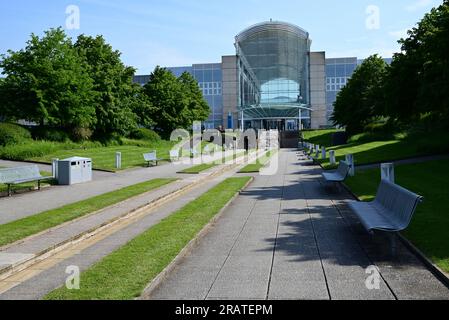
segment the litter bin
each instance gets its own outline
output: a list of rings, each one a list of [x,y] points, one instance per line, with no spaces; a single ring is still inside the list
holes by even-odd
[[[92,181],[92,159],[89,158],[74,157],[58,161],[58,181],[59,185],[70,185]]]

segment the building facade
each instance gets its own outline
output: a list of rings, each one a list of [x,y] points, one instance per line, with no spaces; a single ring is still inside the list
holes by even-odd
[[[278,129],[282,131],[296,131],[306,128],[318,129],[332,126],[331,118],[333,111],[333,105],[339,92],[346,84],[361,61],[355,57],[326,59],[326,52],[311,52],[312,41],[306,31],[290,23],[271,21],[258,24],[244,30],[235,37],[236,55],[222,56],[220,63],[195,64],[183,67],[167,67],[177,78],[184,72],[188,72],[196,79],[211,110],[210,118],[203,124],[206,129],[217,128],[234,129],[249,128]],[[135,82],[144,85],[149,81],[149,76],[135,76]]]

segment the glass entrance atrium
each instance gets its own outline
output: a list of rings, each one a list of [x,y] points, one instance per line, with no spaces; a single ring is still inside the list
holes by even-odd
[[[291,130],[298,130],[310,124],[309,69],[309,57],[311,42],[309,35],[306,31],[294,25],[287,23],[270,21],[252,26],[236,36],[235,44],[238,58],[239,88],[240,93],[239,102],[239,120],[244,128]]]

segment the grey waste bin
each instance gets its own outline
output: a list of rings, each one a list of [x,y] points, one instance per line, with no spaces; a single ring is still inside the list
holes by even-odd
[[[58,183],[61,185],[70,185],[92,181],[92,159],[87,158],[74,157],[58,161]]]

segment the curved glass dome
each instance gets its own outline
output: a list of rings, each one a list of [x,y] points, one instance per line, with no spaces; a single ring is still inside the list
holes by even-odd
[[[290,23],[270,21],[252,26],[236,36],[236,45],[237,54],[242,62],[241,73],[246,74],[255,87],[251,92],[255,92],[257,96],[244,94],[241,99],[241,108],[247,111],[258,109],[275,109],[269,111],[271,117],[276,117],[276,110],[280,111],[278,117],[298,115],[298,108],[305,108],[309,103],[309,56],[311,41],[306,31]],[[258,110],[258,117],[264,112],[268,113],[268,110]],[[242,77],[241,82],[246,81]],[[246,85],[242,85],[244,90]]]

